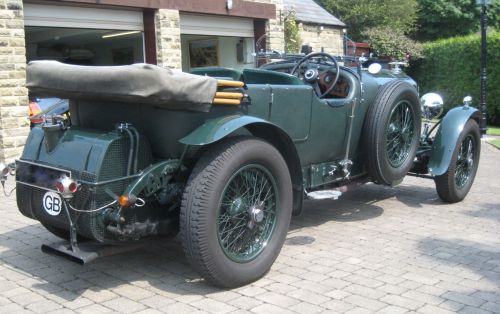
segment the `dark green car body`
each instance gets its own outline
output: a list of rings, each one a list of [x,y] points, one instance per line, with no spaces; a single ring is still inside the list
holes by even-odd
[[[387,71],[371,74],[366,69],[340,67],[339,77],[346,88],[342,96],[318,97],[314,85],[282,70],[290,70],[293,65],[284,63],[262,69],[250,69],[240,72],[231,69],[211,68],[197,69],[194,74],[244,82],[244,87],[227,89],[245,94],[240,105],[212,105],[208,112],[162,108],[151,104],[115,101],[111,98],[95,100],[69,99],[71,122],[53,132],[47,126],[39,125],[32,129],[17,167],[17,198],[19,209],[24,215],[38,220],[53,233],[71,240],[76,247],[76,235],[102,243],[132,242],[155,236],[175,235],[179,225],[179,210],[188,179],[200,159],[211,150],[231,138],[257,138],[276,148],[286,163],[291,182],[292,210],[295,215],[301,213],[303,200],[310,192],[328,189],[340,190],[354,183],[374,181],[383,184],[397,185],[401,178],[376,179],[370,169],[369,161],[373,155],[369,141],[377,124],[376,112],[371,108],[401,92],[410,95],[400,101],[402,110],[413,111],[410,117],[415,125],[420,123],[420,104],[413,104],[418,92],[416,83],[406,75]],[[461,107],[450,111],[437,131],[437,136],[420,136],[420,127],[406,134],[406,141],[415,145],[414,152],[403,158],[409,169],[404,172],[422,176],[440,176],[448,169],[461,129],[471,119],[480,119],[476,109]],[[47,193],[59,193],[52,185],[63,174],[78,184],[78,191],[67,197],[60,193],[65,206],[61,205],[57,214],[47,213]],[[121,204],[121,196],[135,198],[131,206]],[[391,126],[382,126],[383,139],[390,137]],[[134,138],[128,134],[128,126],[133,126],[138,133]],[[397,121],[397,113],[390,113],[387,119]],[[404,141],[405,137],[396,134],[393,141]],[[367,123],[367,116],[372,116],[372,121]]]

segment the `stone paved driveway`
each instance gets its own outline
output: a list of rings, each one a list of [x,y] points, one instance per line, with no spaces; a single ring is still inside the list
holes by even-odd
[[[484,143],[479,175],[468,198],[460,204],[447,205],[438,200],[432,180],[409,178],[396,188],[367,185],[345,195],[338,201],[307,202],[304,215],[293,219],[286,243],[275,265],[266,277],[251,285],[230,291],[221,291],[206,284],[188,266],[177,241],[151,245],[136,251],[101,259],[84,267],[41,253],[40,244],[57,240],[35,221],[25,218],[17,211],[13,198],[0,197],[0,313],[13,313],[18,311],[51,313],[139,312],[146,313],[165,312],[178,314],[195,312],[314,313],[328,312],[369,313],[375,312],[394,313],[416,312],[421,313],[479,313],[500,312],[500,151]]]

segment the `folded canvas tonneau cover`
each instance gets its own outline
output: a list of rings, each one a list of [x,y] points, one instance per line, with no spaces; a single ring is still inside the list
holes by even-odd
[[[27,87],[32,95],[40,97],[46,96],[70,99],[79,99],[103,101],[103,106],[106,101],[148,104],[164,108],[178,110],[188,110],[208,112],[215,95],[217,87],[217,81],[213,78],[174,71],[149,64],[137,64],[121,66],[87,66],[69,65],[54,61],[33,61],[28,64],[27,71]]]

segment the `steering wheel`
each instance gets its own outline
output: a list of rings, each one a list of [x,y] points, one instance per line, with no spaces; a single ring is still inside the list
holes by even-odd
[[[299,70],[304,63],[306,64],[306,69],[303,76],[302,80],[312,85],[318,97],[322,98],[329,94],[333,89],[339,78],[340,72],[339,64],[334,57],[329,54],[322,52],[317,52],[315,53],[311,53],[307,55],[303,58],[295,65],[290,74],[295,75],[300,78]],[[327,83],[324,79],[327,74],[332,66],[335,66],[336,72],[334,79],[329,78]],[[309,61],[316,57],[322,57],[327,59],[326,61],[318,62],[310,63]],[[320,87],[320,80],[322,84],[328,86],[322,94]],[[326,65],[330,65],[325,70],[320,70],[320,65]],[[333,65],[328,64],[327,61],[331,61]]]

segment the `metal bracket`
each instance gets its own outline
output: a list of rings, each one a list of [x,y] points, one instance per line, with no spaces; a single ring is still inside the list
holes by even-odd
[[[349,178],[351,174],[351,168],[353,164],[353,161],[348,159],[345,159],[339,162],[339,163],[341,174],[345,179],[349,179]]]

